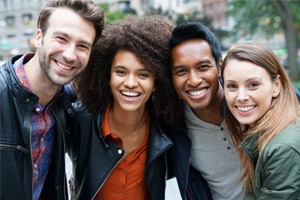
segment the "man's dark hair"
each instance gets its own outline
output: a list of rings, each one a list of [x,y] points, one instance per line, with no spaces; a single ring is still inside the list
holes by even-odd
[[[46,5],[44,6],[40,12],[37,23],[37,27],[41,29],[43,34],[45,34],[47,30],[48,26],[48,22],[49,18],[54,10],[58,8],[68,8],[75,12],[76,13],[84,19],[92,23],[95,29],[96,34],[94,42],[95,41],[100,37],[104,27],[104,14],[101,8],[90,0],[50,0],[52,1],[48,1]]]
[[[169,45],[171,49],[171,50],[176,46],[180,44],[189,40],[196,39],[201,39],[206,41],[209,45],[211,49],[213,57],[214,57],[216,64],[217,67],[219,67],[219,63],[222,56],[220,43],[216,36],[207,27],[202,24],[198,22],[187,22],[179,25],[173,30],[171,38],[169,41]]]

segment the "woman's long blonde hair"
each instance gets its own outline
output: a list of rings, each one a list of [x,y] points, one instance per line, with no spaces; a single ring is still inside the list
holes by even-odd
[[[296,94],[285,70],[276,56],[272,51],[272,50],[260,43],[252,41],[237,45],[232,49],[229,52],[226,56],[222,65],[222,76],[227,64],[229,60],[234,60],[250,62],[265,69],[274,81],[279,76],[281,83],[281,87],[279,95],[275,98],[272,99],[270,109],[265,114],[257,123],[255,126],[250,129],[246,125],[242,125],[236,120],[227,107],[225,109],[225,120],[232,138],[236,146],[239,147],[240,143],[247,137],[258,136],[258,151],[259,155],[266,144],[275,136],[288,125],[298,116],[300,116],[300,110]],[[254,164],[250,158],[244,152],[239,149],[241,155],[241,159],[244,169],[244,174],[242,178],[245,182],[244,187],[250,187],[254,188]]]

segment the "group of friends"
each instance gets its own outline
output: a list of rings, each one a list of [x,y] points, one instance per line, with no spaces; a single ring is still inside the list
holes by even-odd
[[[187,22],[176,26],[164,17],[156,15],[143,17],[128,15],[124,21],[105,25],[103,12],[99,6],[88,0],[51,0],[41,10],[38,20],[35,42],[36,52],[12,57],[0,68],[0,200],[22,199],[27,200],[49,199],[68,200],[68,186],[73,199],[85,200],[89,199],[102,200],[120,199],[133,200],[165,200],[166,179],[176,177],[182,200],[300,199],[300,93],[293,85],[280,62],[270,48],[256,41],[237,44],[222,59],[221,46],[215,35],[205,26],[199,22]],[[72,178],[68,181],[65,174],[65,153],[69,154],[72,164]]]

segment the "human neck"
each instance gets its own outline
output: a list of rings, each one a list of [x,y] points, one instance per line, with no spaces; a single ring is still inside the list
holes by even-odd
[[[224,99],[223,90],[221,87],[215,97],[214,101],[212,101],[210,105],[203,109],[196,110],[192,110],[195,115],[200,119],[203,121],[220,126],[223,122],[224,118],[221,115],[223,104]]]
[[[122,110],[115,107],[112,107],[109,113],[109,122],[111,130],[117,135],[122,138],[125,134],[126,136],[130,135],[139,134],[144,134],[145,132],[146,119],[147,117],[146,113],[146,109],[136,112],[127,112]]]
[[[145,109],[143,109],[143,111],[131,113],[129,112],[120,111],[120,110],[115,108],[110,110],[109,117],[109,125],[112,132],[113,133],[119,137],[122,141],[123,146],[122,146],[126,153],[126,155],[128,155],[137,149],[142,143],[146,135],[147,129],[147,115]],[[126,159],[126,156],[123,158]]]
[[[39,97],[39,101],[42,105],[46,105],[50,102],[60,89],[61,87],[54,84],[50,82],[41,68],[39,64],[38,56],[39,55],[35,54],[32,59],[29,60],[24,66],[25,73],[31,90],[33,91],[33,93]]]

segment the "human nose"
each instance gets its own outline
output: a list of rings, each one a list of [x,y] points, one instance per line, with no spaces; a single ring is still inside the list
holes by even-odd
[[[68,62],[74,61],[76,58],[76,49],[75,45],[70,44],[64,51],[63,54],[64,59]]]
[[[240,88],[238,91],[237,100],[240,101],[246,101],[250,98],[249,97],[247,90],[243,88]]]
[[[203,81],[202,80],[202,79],[198,73],[194,72],[190,72],[190,74],[188,78],[188,84],[192,86],[196,86]]]
[[[130,88],[137,86],[138,83],[135,76],[133,75],[128,75],[125,80],[124,85]]]

